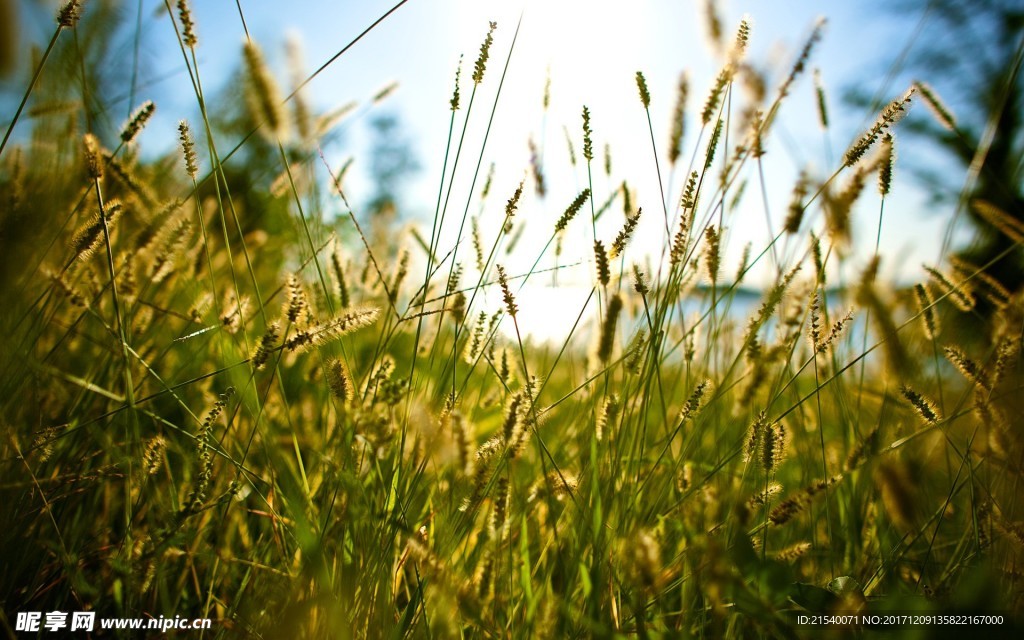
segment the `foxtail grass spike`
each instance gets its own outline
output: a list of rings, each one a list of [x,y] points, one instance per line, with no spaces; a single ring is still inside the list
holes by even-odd
[[[583,156],[588,162],[593,160],[593,152],[592,131],[590,123],[591,117],[588,107],[584,105],[582,113],[583,145]]]
[[[194,141],[187,121],[181,120],[178,125],[179,135],[179,140],[181,144],[186,171],[190,178],[195,179],[198,172],[198,164]]]
[[[645,109],[649,109],[651,98],[645,77],[641,71],[636,71],[636,81],[639,93],[641,103]]]
[[[134,111],[122,128],[120,135],[121,140],[126,144],[132,142],[139,133],[144,127],[155,111],[155,106],[152,101],[147,100]]]
[[[196,46],[198,41],[195,32],[195,26],[192,17],[190,8],[187,0],[177,0],[178,14],[182,29],[182,41],[186,47],[192,48]]]
[[[497,266],[499,285],[502,291],[503,299],[508,314],[513,318],[517,317],[518,309],[508,284],[508,280],[506,272],[503,266],[499,264]]]
[[[926,106],[932,113],[939,124],[948,130],[953,131],[956,127],[956,119],[952,113],[939,97],[933,88],[926,83],[918,81],[913,83]]]
[[[57,20],[59,26],[66,29],[75,27],[80,18],[82,4],[80,0],[70,0],[61,7],[58,13]]]
[[[556,233],[564,231],[573,218],[577,215],[591,194],[590,189],[588,188],[582,191],[567,208],[563,214],[556,223],[555,228]]]
[[[493,34],[497,26],[496,22],[489,22],[489,29],[484,41],[481,46],[479,55],[474,65],[473,82],[478,85],[482,82],[490,52],[490,49],[493,43]]]
[[[682,143],[685,133],[685,112],[688,94],[688,75],[683,71],[680,75],[677,85],[677,90],[676,101],[672,117],[668,156],[670,163],[674,165],[680,157],[682,149]]]
[[[244,57],[248,73],[249,83],[246,95],[253,113],[265,126],[268,133],[272,138],[282,136],[284,131],[285,118],[281,107],[282,101],[277,84],[271,74],[264,60],[262,52],[254,42],[248,40],[244,46]]]

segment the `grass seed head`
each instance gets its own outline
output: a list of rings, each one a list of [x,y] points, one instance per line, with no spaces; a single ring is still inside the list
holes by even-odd
[[[528,140],[528,145],[530,156],[530,164],[535,186],[535,190],[538,196],[543,198],[547,192],[543,169],[541,162],[541,155],[531,135]]]
[[[97,211],[89,221],[78,229],[72,238],[70,245],[73,255],[73,260],[86,261],[96,253],[103,241],[103,232],[104,226],[101,212]],[[102,214],[105,218],[108,231],[112,229],[120,218],[124,208],[120,200],[114,199],[106,201]]]
[[[769,421],[765,412],[761,411],[750,427],[746,449],[746,460],[756,462],[767,475],[773,475],[786,453],[787,435],[785,427],[777,421]]]
[[[161,466],[166,448],[167,440],[159,435],[150,439],[147,443],[143,456],[143,467],[148,475],[155,475],[159,470]]]
[[[692,420],[696,418],[704,405],[706,405],[706,398],[709,398],[713,392],[714,386],[709,379],[705,379],[695,387],[690,397],[680,411],[677,421],[681,424],[688,420]]]
[[[260,340],[252,357],[252,364],[255,369],[259,369],[263,367],[269,359],[270,355],[277,345],[280,333],[280,323],[275,321],[268,325],[266,331]]]
[[[862,158],[883,132],[901,119],[906,113],[916,89],[912,86],[905,94],[889,103],[882,111],[873,126],[855,142],[851,146],[846,153],[844,159],[845,166],[852,167]]]
[[[887,133],[883,136],[880,148],[880,154],[878,162],[878,180],[879,192],[883,197],[889,194],[891,188],[894,170],[895,156],[894,139],[892,133]]]
[[[509,315],[513,318],[517,317],[518,309],[512,293],[509,287],[507,275],[503,266],[499,264],[497,266],[499,285],[502,291],[504,304]]]
[[[931,86],[923,82],[918,81],[913,84],[926,106],[932,113],[939,124],[951,132],[956,129],[956,120],[953,114],[945,105]]]
[[[645,280],[645,275],[637,263],[632,263],[633,283],[633,287],[636,292],[642,296],[646,296],[649,292],[649,288]]]
[[[81,15],[81,0],[69,0],[60,9],[57,16],[57,21],[60,28],[73,28],[79,20]]]
[[[927,425],[933,425],[939,422],[941,417],[933,402],[922,395],[904,383],[901,387],[901,393],[913,407],[923,421]]]
[[[379,309],[373,307],[351,308],[341,315],[323,323],[313,323],[299,330],[284,342],[284,348],[290,351],[303,351],[315,346],[322,346],[375,322],[379,315]]]
[[[187,0],[177,0],[178,14],[182,29],[182,41],[186,47],[193,48],[197,45],[197,38],[195,34],[195,26],[192,17],[190,8]]]
[[[597,359],[603,364],[607,364],[611,357],[614,346],[617,325],[623,306],[622,297],[618,294],[614,294],[609,300],[605,314],[604,321],[601,325],[596,354]]]
[[[805,207],[803,202],[807,195],[810,184],[808,175],[805,170],[801,170],[797,182],[794,187],[792,198],[789,205],[787,217],[784,226],[786,233],[793,234],[798,232],[802,221]]]
[[[569,223],[579,212],[591,194],[590,188],[586,188],[578,195],[568,207],[556,223],[555,228],[555,233],[560,232],[565,230]]]
[[[823,130],[827,130],[829,126],[828,112],[825,92],[821,76],[820,69],[815,69],[813,74],[814,84],[817,101],[816,100],[820,125]]]
[[[780,86],[779,93],[779,99],[783,98],[787,96],[796,79],[803,73],[817,43],[821,40],[826,25],[826,21],[823,17],[817,19],[811,32],[800,51],[787,77]]]
[[[720,266],[720,236],[713,225],[709,225],[705,231],[706,245],[705,261],[708,277],[712,284],[717,283]]]
[[[670,163],[674,165],[680,157],[682,150],[682,144],[685,134],[685,114],[689,85],[688,76],[684,71],[680,76],[677,85],[676,101],[673,112],[669,140],[669,151],[668,155]]]
[[[948,345],[943,350],[946,359],[958,369],[965,378],[985,389],[991,389],[991,379],[987,371],[981,366],[973,360],[969,358],[958,348],[954,346]]]
[[[794,562],[806,554],[812,548],[812,544],[808,542],[801,542],[790,546],[780,551],[776,555],[776,560],[785,563],[790,563]]]
[[[925,265],[924,268],[929,274],[938,287],[943,291],[951,302],[961,311],[966,313],[972,311],[975,306],[975,300],[972,293],[968,287],[968,282],[965,280],[957,284],[953,282],[937,269]]]
[[[126,144],[132,142],[155,112],[155,105],[151,100],[147,100],[134,111],[122,127],[120,135],[121,140]]]
[[[87,133],[83,138],[83,146],[86,169],[90,178],[97,181],[103,177],[104,168],[102,148],[97,138],[92,133]]]
[[[609,284],[611,275],[609,261],[609,257],[601,241],[595,239],[594,244],[595,265],[598,282],[605,287]]]
[[[198,172],[198,166],[195,145],[188,122],[182,119],[178,124],[179,140],[181,144],[186,171],[190,178],[195,179]]]
[[[473,82],[478,85],[482,82],[488,60],[490,53],[490,49],[493,43],[493,34],[497,26],[496,22],[491,21],[489,24],[489,29],[484,41],[481,46],[478,57],[474,65]]]
[[[262,52],[254,42],[247,40],[243,51],[249,79],[246,95],[251,110],[259,123],[264,124],[266,133],[272,140],[283,136],[285,132],[284,128],[286,121],[282,108],[282,101],[277,84],[265,62]]]
[[[616,394],[611,394],[604,402],[595,424],[595,439],[600,442],[606,437],[606,433],[612,424],[614,424],[618,416],[620,408],[619,399]]]
[[[460,90],[460,82],[462,63],[462,56],[460,55],[456,71],[453,93],[449,103],[452,112],[459,110],[461,97]]]
[[[706,126],[711,122],[718,110],[722,95],[732,78],[734,70],[731,64],[728,64],[721,69],[713,85],[705,102],[701,115],[702,124]]]
[[[583,156],[588,162],[593,160],[593,152],[592,131],[590,123],[590,113],[588,107],[584,104],[582,112],[583,145]]]
[[[925,337],[930,340],[934,340],[938,334],[939,330],[939,318],[935,311],[935,303],[928,288],[924,284],[918,283],[914,285],[914,292],[919,311],[919,316],[922,322],[922,327]]]
[[[629,240],[639,221],[642,211],[642,207],[633,215],[627,215],[624,225],[614,240],[610,251],[608,257],[615,258],[622,254]]]
[[[636,71],[636,81],[639,93],[639,96],[642,104],[645,109],[649,109],[651,98],[645,78],[641,71]]]
[[[970,209],[984,221],[1000,231],[1016,244],[1024,244],[1024,223],[991,202],[983,199],[972,199]]]

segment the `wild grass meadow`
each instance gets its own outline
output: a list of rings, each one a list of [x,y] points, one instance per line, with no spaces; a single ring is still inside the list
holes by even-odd
[[[255,39],[240,47],[236,96],[206,82],[196,58],[216,27],[197,23],[186,0],[166,4],[161,28],[174,31],[195,107],[161,134],[167,147],[141,150],[138,139],[162,108],[133,86],[132,116],[112,127],[100,83],[111,3],[72,0],[61,7],[27,69],[8,78],[0,151],[0,403],[1,627],[7,637],[60,636],[14,631],[18,611],[95,611],[101,617],[212,619],[210,630],[172,632],[179,637],[242,638],[934,637],[942,633],[1020,633],[1024,548],[1023,289],[994,274],[1022,252],[1022,212],[977,195],[969,182],[943,216],[972,214],[1003,249],[973,262],[951,241],[940,261],[896,272],[878,247],[893,181],[908,180],[898,139],[910,120],[962,133],[960,121],[925,77],[881,98],[859,136],[841,141],[827,170],[801,173],[782,202],[764,190],[764,168],[780,157],[776,125],[797,86],[811,85],[824,24],[813,25],[770,81],[747,56],[752,23],[722,24],[712,85],[649,86],[642,69],[635,74],[635,113],[649,135],[653,193],[618,178],[607,134],[618,125],[580,105],[564,132],[571,159],[557,170],[535,152],[517,185],[491,181],[482,148],[459,142],[502,101],[503,67],[515,64],[513,24],[479,24],[480,46],[450,70],[449,103],[433,106],[449,146],[420,152],[444,161],[426,224],[410,224],[395,193],[371,200],[348,189],[346,169],[321,152],[321,143],[351,112],[315,110],[300,87],[316,74],[298,68],[288,85]],[[584,305],[548,310],[556,339],[539,339],[521,328],[531,289],[556,284],[569,247],[583,247]],[[798,616],[849,613],[1004,615],[1002,625],[813,628]],[[773,238],[729,253],[743,206],[770,212]],[[675,104],[671,124],[650,118],[652,99]],[[824,87],[820,99],[812,126],[831,132]],[[476,185],[465,199],[450,194],[456,174]],[[160,632],[96,631],[90,637],[150,637]],[[852,218],[866,211],[871,234],[854,236]],[[571,193],[552,183],[561,170],[578,177]],[[129,91],[120,71],[102,85]],[[383,96],[361,96],[371,110]]]

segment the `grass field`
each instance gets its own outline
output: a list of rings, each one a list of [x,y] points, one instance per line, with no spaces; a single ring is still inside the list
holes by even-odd
[[[646,120],[651,98],[679,101],[672,131],[649,124],[658,182],[679,192],[640,194],[604,168],[602,123],[584,105],[567,130],[581,189],[562,203],[542,197],[543,164],[523,167],[524,181],[504,194],[492,188],[475,150],[456,144],[469,122],[485,121],[492,106],[476,98],[479,85],[499,83],[506,56],[482,24],[480,52],[468,52],[451,97],[445,158],[432,222],[413,233],[387,202],[363,206],[345,190],[344,171],[317,152],[334,121],[312,111],[299,92],[285,99],[255,42],[243,49],[248,136],[232,137],[219,129],[196,63],[196,34],[186,1],[169,6],[200,116],[179,124],[177,148],[144,157],[135,144],[155,108],[146,102],[114,133],[91,128],[103,100],[66,81],[94,62],[98,4],[68,2],[18,95],[23,107],[5,114],[0,179],[4,348],[0,349],[0,519],[4,529],[0,565],[1,627],[14,638],[18,611],[96,611],[100,617],[211,618],[211,630],[175,632],[181,637],[325,638],[352,637],[818,637],[824,630],[799,623],[800,614],[992,614],[1006,617],[984,633],[1010,633],[1022,608],[1023,291],[1008,291],[980,265],[955,258],[914,271],[914,286],[899,285],[882,254],[862,261],[851,248],[851,220],[856,204],[886,216],[900,121],[907,111],[958,127],[926,84],[887,97],[875,120],[822,175],[801,175],[789,202],[769,202],[758,179],[776,141],[772,128],[795,83],[809,83],[820,28],[793,54],[779,84],[758,87],[756,70],[745,62],[749,24],[728,36],[713,87],[653,87],[637,72],[636,118]],[[588,246],[589,294],[581,307],[550,312],[560,325],[554,342],[527,337],[516,320],[531,288],[549,287],[564,242]],[[775,240],[748,249],[739,265],[724,258],[737,210],[746,206],[772,208]],[[1017,218],[984,201],[968,203],[1019,247],[1024,231]],[[466,202],[447,201],[452,175],[474,171],[480,185]],[[899,634],[922,638],[965,627],[902,625]],[[630,243],[640,223],[655,225],[658,243]],[[768,274],[766,287],[749,282],[749,273]],[[525,224],[538,242],[516,242]]]

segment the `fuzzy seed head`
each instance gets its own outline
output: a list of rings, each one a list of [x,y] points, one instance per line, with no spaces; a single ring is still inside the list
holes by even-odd
[[[70,0],[61,7],[58,13],[57,19],[58,25],[62,28],[71,28],[75,26],[80,19],[81,11],[81,4],[80,0]]]
[[[917,283],[914,287],[915,298],[916,298],[922,322],[922,328],[926,338],[933,341],[939,333],[939,321],[938,316],[935,312],[934,302],[927,287],[921,283]]]
[[[641,102],[645,109],[649,109],[651,99],[645,78],[641,71],[636,71],[636,81]]]
[[[355,391],[354,383],[346,365],[341,359],[335,359],[328,362],[326,366],[326,376],[329,387],[333,395],[345,406],[349,405],[352,401],[354,397]]]
[[[252,357],[252,364],[255,369],[259,369],[263,367],[268,360],[270,355],[276,346],[280,332],[280,323],[276,321],[267,326],[267,330],[261,338],[259,343]]]
[[[195,145],[187,120],[181,120],[178,125],[179,135],[179,139],[181,144],[186,171],[190,178],[195,179],[198,172],[198,166],[197,155],[195,149]]]
[[[499,264],[497,266],[499,285],[502,291],[504,301],[508,314],[513,318],[517,316],[518,308],[508,284],[508,280],[506,272],[503,266]]]
[[[674,165],[680,157],[682,149],[682,142],[685,132],[685,111],[688,92],[688,77],[685,72],[680,75],[677,87],[677,96],[672,118],[671,129],[669,141],[669,162]]]
[[[941,272],[937,269],[924,265],[925,269],[933,279],[936,284],[944,293],[948,295],[949,300],[960,310],[966,313],[974,309],[975,304],[975,300],[971,292],[968,290],[966,280],[956,285]]]
[[[646,282],[644,273],[636,262],[632,264],[633,283],[633,287],[636,292],[642,296],[646,296],[649,292],[649,288]]]
[[[87,133],[83,138],[83,143],[85,162],[87,171],[90,178],[96,180],[102,178],[104,169],[101,146],[97,138],[92,133]]]
[[[197,45],[197,39],[195,33],[194,23],[192,19],[191,12],[187,0],[178,0],[177,3],[179,18],[182,28],[182,41],[186,47],[192,48]]]
[[[617,324],[620,315],[623,307],[623,302],[620,294],[615,294],[609,299],[603,323],[602,322],[597,349],[597,358],[601,363],[606,364],[610,360],[614,346]]]
[[[588,187],[582,191],[567,208],[563,214],[556,223],[555,228],[556,233],[564,231],[573,218],[577,215],[592,193]]]
[[[301,281],[296,274],[289,274],[286,284],[288,296],[284,311],[290,323],[295,324],[305,319],[302,317],[309,312],[309,306],[306,294]]]
[[[821,40],[826,22],[825,18],[818,18],[812,31],[796,59],[786,80],[780,85],[779,94],[779,99],[786,97],[795,80],[802,74],[807,64],[811,57],[815,45]]]
[[[749,15],[746,15],[741,19],[729,57],[732,64],[737,64],[744,58],[748,45],[752,21]]]
[[[450,103],[450,108],[453,112],[458,110],[460,106],[460,81],[462,62],[462,57],[460,54],[459,63],[456,72],[453,93]]]
[[[598,281],[601,285],[606,287],[609,284],[611,275],[608,254],[605,249],[603,243],[599,240],[594,240],[594,247],[595,263]]]
[[[329,343],[357,330],[373,323],[379,315],[379,308],[367,307],[365,308],[353,308],[338,317],[322,323],[313,323],[299,330],[284,342],[284,348],[290,351],[304,351],[314,346],[320,346]]]
[[[780,422],[769,422],[766,412],[761,411],[750,427],[747,442],[745,459],[757,463],[767,475],[772,475],[777,468],[785,454],[787,441],[785,428]]]
[[[521,181],[513,195],[509,199],[506,204],[505,211],[506,218],[510,219],[514,216],[518,206],[519,201],[522,195],[524,186],[524,181]]]
[[[126,144],[132,142],[151,117],[155,111],[155,106],[152,101],[148,100],[135,110],[123,126],[120,135],[121,140]]]
[[[851,146],[846,153],[844,159],[845,166],[852,167],[862,158],[883,132],[896,123],[906,114],[917,87],[912,86],[903,96],[894,100],[885,107],[878,117],[874,125]]]
[[[927,425],[935,425],[941,418],[941,417],[933,402],[928,399],[904,383],[901,387],[901,393],[914,408],[922,420]]]
[[[143,456],[143,466],[146,471],[147,475],[155,475],[160,469],[167,443],[166,439],[162,436],[158,435],[148,441]]]
[[[245,43],[243,52],[249,79],[248,89],[246,95],[253,113],[266,127],[267,134],[273,138],[283,135],[284,131],[285,118],[281,107],[282,101],[277,84],[265,63],[262,52],[256,44],[250,40]]]
[[[991,202],[983,199],[972,199],[971,204],[971,210],[989,224],[1001,232],[1014,242],[1018,244],[1024,244],[1024,225],[1021,221]]]
[[[914,86],[921,97],[926,106],[932,113],[938,123],[948,130],[953,131],[956,127],[956,120],[953,114],[945,105],[931,86],[923,82],[919,81],[914,83]]]
[[[721,99],[723,93],[733,76],[734,70],[731,65],[725,65],[720,71],[705,102],[701,115],[701,120],[703,125],[709,124],[714,117],[718,109]]]
[[[812,548],[812,544],[808,542],[801,542],[784,549],[776,554],[776,560],[785,563],[790,563],[794,562],[803,556]]]
[[[630,238],[638,223],[643,209],[639,208],[635,215],[627,215],[626,222],[616,237],[609,252],[609,257],[615,258],[622,254]]]
[[[70,244],[75,260],[84,261],[93,256],[102,244],[103,240],[104,218],[108,232],[111,230],[120,217],[123,210],[123,205],[119,200],[113,199],[105,203],[105,207],[102,212],[98,212],[85,224],[78,229],[72,238]]]
[[[804,212],[804,207],[803,200],[807,196],[809,187],[809,179],[806,171],[802,170],[799,175],[796,185],[794,186],[793,193],[784,227],[786,233],[791,234],[797,233],[801,224]]]
[[[717,282],[720,265],[720,236],[713,225],[707,227],[705,234],[705,238],[707,243],[705,257],[705,263],[709,279],[713,285]]]
[[[474,65],[473,80],[475,84],[479,85],[482,81],[486,69],[486,65],[489,58],[490,49],[493,43],[493,34],[497,26],[496,22],[489,22],[489,29],[484,41],[481,46],[479,55]]]
[[[582,126],[584,138],[583,151],[583,156],[588,162],[593,160],[593,153],[592,132],[590,124],[590,113],[588,107],[584,105],[582,113]]]
[[[677,421],[681,424],[686,421],[694,419],[706,403],[704,399],[709,398],[714,388],[710,380],[706,379],[698,384],[689,398],[680,411]]]
[[[818,111],[819,121],[822,129],[827,130],[829,125],[829,121],[825,91],[823,85],[821,77],[820,69],[815,69],[813,75],[815,91],[817,100],[816,102]]]
[[[891,133],[887,133],[883,136],[880,151],[880,155],[878,165],[878,182],[879,192],[883,197],[889,194],[891,187],[893,177],[895,157],[894,139]]]
[[[991,381],[986,370],[973,360],[966,356],[959,348],[952,346],[946,346],[943,350],[945,356],[961,373],[967,379],[985,389],[991,389]]]
[[[595,428],[595,437],[598,442],[603,440],[610,426],[614,424],[618,416],[620,408],[619,397],[612,393],[605,401],[596,421]]]

